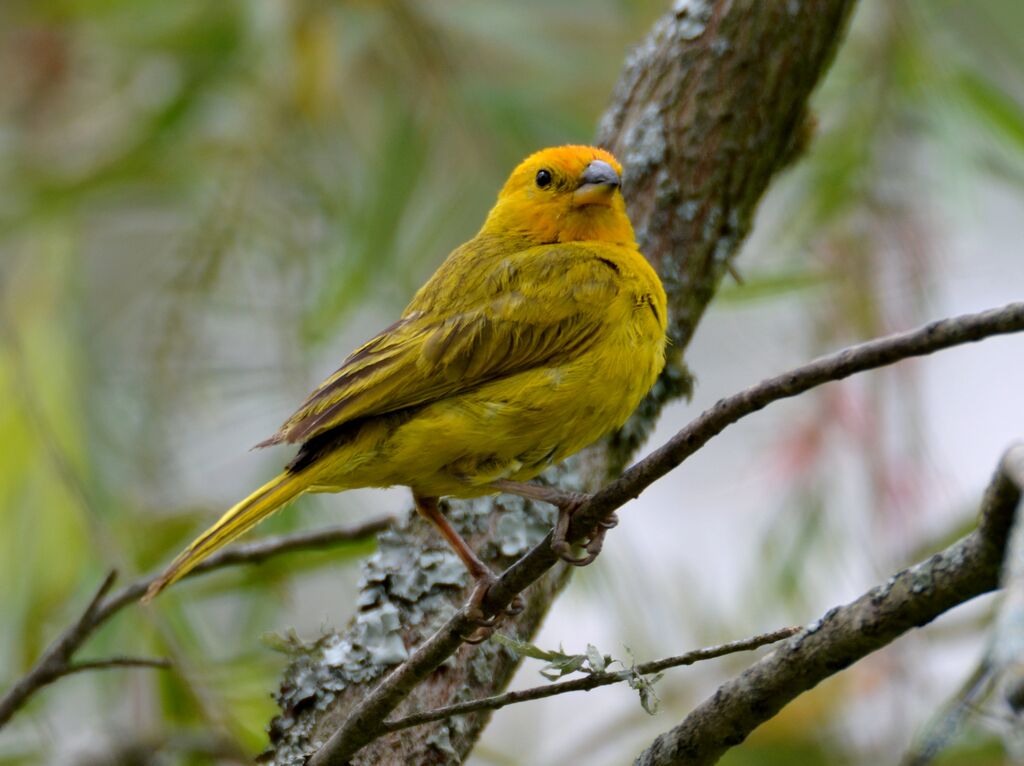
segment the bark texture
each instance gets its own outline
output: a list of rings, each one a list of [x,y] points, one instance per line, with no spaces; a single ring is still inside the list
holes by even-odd
[[[648,399],[620,434],[553,471],[551,480],[567,490],[592,490],[623,466],[651,428],[663,403],[688,391],[690,379],[680,359],[706,307],[748,231],[757,203],[774,175],[796,155],[808,135],[807,99],[828,65],[842,34],[854,0],[794,0],[766,3],[755,0],[717,0],[713,2],[676,2],[629,58],[611,106],[601,122],[598,141],[615,152],[626,167],[625,192],[641,246],[663,278],[669,297],[673,360]],[[380,535],[378,552],[364,565],[356,618],[344,632],[327,635],[297,655],[286,672],[277,696],[282,712],[270,725],[271,747],[261,760],[276,764],[299,765],[324,742],[379,679],[433,633],[465,600],[469,592],[461,564],[426,525],[412,515],[401,526]],[[551,509],[504,497],[451,505],[448,516],[494,569],[503,569],[545,536],[554,521]],[[394,713],[398,716],[503,691],[519,660],[495,641],[463,647],[418,685]],[[355,755],[352,764],[458,764],[474,745],[490,714],[482,712],[379,738]],[[559,566],[525,592],[526,610],[502,629],[529,640],[569,578],[565,567]]]

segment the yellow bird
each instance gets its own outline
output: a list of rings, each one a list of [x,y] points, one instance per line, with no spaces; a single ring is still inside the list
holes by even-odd
[[[609,152],[591,146],[564,146],[535,152],[512,172],[478,235],[452,252],[395,323],[353,352],[263,446],[285,443],[302,445],[285,471],[232,508],[178,556],[146,592],[147,601],[189,571],[202,560],[305,492],[334,492],[361,487],[410,486],[418,512],[437,527],[478,583],[473,597],[479,602],[494,577],[438,510],[439,497],[471,498],[503,491],[544,499],[543,487],[523,483],[623,424],[655,381],[664,364],[666,337],[666,296],[657,275],[639,251],[620,190],[621,166]],[[570,561],[564,537],[555,549]]]

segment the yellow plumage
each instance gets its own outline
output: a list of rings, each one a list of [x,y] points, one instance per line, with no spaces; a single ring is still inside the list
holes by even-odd
[[[148,599],[193,568],[198,562],[303,492],[400,485],[411,487],[418,502],[443,496],[470,497],[496,493],[491,483],[500,480],[526,481],[622,424],[650,388],[664,364],[666,298],[658,277],[637,248],[617,181],[622,170],[611,154],[592,147],[570,146],[544,150],[526,159],[512,174],[478,235],[454,251],[413,299],[397,322],[352,353],[270,440],[260,444],[302,443],[298,455],[281,475],[233,508],[182,553],[148,592]]]

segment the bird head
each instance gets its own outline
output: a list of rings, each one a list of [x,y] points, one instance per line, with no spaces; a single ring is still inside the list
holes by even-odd
[[[634,243],[634,232],[625,211],[625,205],[621,192],[621,166],[612,154],[602,149],[588,146],[563,146],[538,151],[524,160],[512,173],[502,190],[482,229],[481,234],[523,236],[538,244],[593,240],[623,243]]]

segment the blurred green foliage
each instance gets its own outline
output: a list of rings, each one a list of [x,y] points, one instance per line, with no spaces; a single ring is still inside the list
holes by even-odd
[[[331,363],[396,311],[450,249],[475,231],[511,165],[544,145],[589,140],[627,51],[663,8],[658,2],[323,1],[7,0],[0,11],[0,370],[0,685],[16,679],[84,602],[109,567],[137,573],[165,560],[205,521],[250,488],[279,455],[246,458],[241,447],[267,435]],[[865,2],[851,38],[818,100],[822,126],[812,151],[785,186],[785,211],[758,223],[769,230],[779,256],[766,266],[753,264],[744,285],[728,287],[722,298],[740,302],[828,291],[819,343],[876,334],[914,314],[914,300],[895,317],[879,309],[879,241],[915,225],[927,172],[897,161],[909,141],[928,143],[972,179],[997,177],[1020,193],[1024,187],[1024,46],[1024,6],[1011,0]],[[129,609],[90,641],[83,656],[136,653],[171,657],[176,671],[116,671],[78,676],[40,694],[0,739],[0,763],[107,763],[125,745],[166,751],[169,764],[229,762],[262,746],[281,657],[254,639],[274,624],[287,625],[295,575],[331,567],[338,611],[352,608],[337,576],[368,549],[354,545],[350,551],[279,559],[253,570],[217,574],[167,595],[158,609]],[[796,474],[793,495],[806,512],[782,518],[764,544],[766,572],[758,588],[801,601],[801,570],[836,553],[835,520],[823,516],[821,490]],[[731,764],[843,763],[855,761],[855,745],[826,731],[833,704],[803,708],[800,728],[776,722],[726,761]],[[805,466],[832,420],[827,400],[821,417],[792,436]],[[909,248],[901,271],[916,287],[901,294],[923,302],[928,273]],[[269,521],[266,532],[287,531],[308,522],[300,509]],[[973,743],[942,763],[982,763]],[[676,700],[657,721],[665,723],[693,700]],[[709,616],[708,625],[730,623],[725,614]]]

